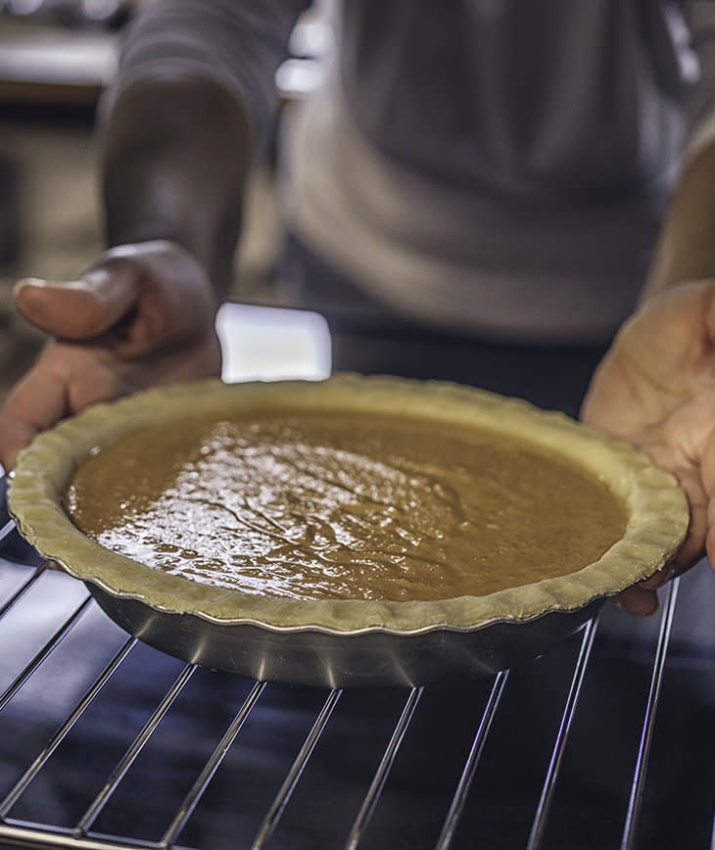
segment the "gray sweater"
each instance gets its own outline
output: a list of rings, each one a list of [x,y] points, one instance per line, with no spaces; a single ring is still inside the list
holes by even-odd
[[[397,309],[440,326],[504,338],[561,340],[606,338],[630,311],[644,276],[665,203],[684,151],[709,141],[715,91],[715,0],[686,3],[645,0],[348,0],[332,7],[337,49],[327,61],[325,84],[308,103],[290,111],[286,123],[282,202],[288,228],[375,297]],[[305,3],[274,0],[155,0],[128,30],[116,86],[169,69],[187,68],[219,78],[248,105],[258,139],[266,131],[276,107],[274,71],[286,55],[288,34]]]

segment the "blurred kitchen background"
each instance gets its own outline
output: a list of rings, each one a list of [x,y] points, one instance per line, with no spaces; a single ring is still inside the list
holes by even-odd
[[[101,233],[95,181],[95,151],[93,137],[97,102],[114,71],[118,41],[123,28],[144,0],[0,0],[0,395],[27,369],[43,338],[19,318],[12,308],[12,286],[23,275],[65,280],[76,278],[101,249]],[[226,373],[227,378],[300,376],[321,378],[329,369],[327,332],[318,316],[275,308],[289,307],[289,298],[274,270],[280,243],[280,229],[273,204],[271,155],[253,177],[249,195],[244,236],[237,261],[235,295],[240,304],[223,309],[219,325],[227,352]],[[284,112],[297,106],[319,77],[321,59],[330,38],[318,17],[300,21],[291,46],[294,56],[279,70],[276,83],[281,95]]]

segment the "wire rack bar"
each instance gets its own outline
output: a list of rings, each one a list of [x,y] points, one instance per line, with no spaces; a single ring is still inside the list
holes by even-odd
[[[272,834],[291,797],[320,737],[323,733],[343,691],[334,688],[329,694],[299,752],[289,770],[251,845],[251,850],[261,850]]]
[[[348,836],[345,846],[345,850],[355,850],[371,818],[391,770],[403,739],[413,717],[424,688],[412,688],[382,758]]]
[[[666,589],[656,652],[654,660],[649,693],[644,718],[630,796],[620,848],[624,850],[631,850],[634,846],[641,807],[657,709],[662,683],[675,610],[680,579],[676,578],[669,583]]]
[[[256,682],[251,691],[220,741],[179,808],[175,817],[158,844],[161,848],[171,846],[184,827],[240,730],[258,701],[265,687],[265,682]]]
[[[17,604],[39,579],[48,568],[48,562],[44,561],[33,570],[33,574],[29,577],[27,581],[23,583],[7,601],[0,606],[0,619],[6,614]]]
[[[0,527],[0,545],[15,529],[15,524],[13,520],[9,520]]]
[[[74,828],[74,834],[78,837],[86,835],[133,763],[171,706],[195,671],[196,665],[187,664],[152,715],[115,768],[103,788]]]
[[[468,755],[439,837],[435,850],[446,850],[450,847],[459,824],[485,743],[509,675],[509,670],[504,670],[497,674]]]
[[[0,819],[5,817],[66,736],[93,701],[116,670],[121,664],[137,642],[137,638],[129,638],[90,687],[63,724],[52,737],[46,746],[27,769],[0,804]]]
[[[330,693],[287,775],[280,789],[266,815],[251,845],[251,850],[261,850],[272,834],[289,801],[321,735],[325,728],[343,691],[335,688]]]
[[[597,627],[597,620],[593,619],[586,624],[570,687],[547,773],[533,823],[526,850],[537,850],[543,838],[551,808],[557,780],[577,706],[583,682],[590,658]]]
[[[28,825],[22,821],[0,827],[0,847],[7,845],[14,848],[21,847],[36,850],[91,850],[161,850],[156,842],[129,838],[120,839],[112,836],[76,836],[69,830],[51,826]],[[178,848],[174,850],[190,850],[190,848]]]
[[[4,709],[7,704],[59,645],[89,606],[92,600],[88,595],[50,639],[34,657],[17,677],[0,696],[0,712]]]
[[[423,692],[423,687],[411,689],[395,728],[359,812],[351,829],[344,850],[353,850],[357,847],[373,813],[398,752],[403,739]]]

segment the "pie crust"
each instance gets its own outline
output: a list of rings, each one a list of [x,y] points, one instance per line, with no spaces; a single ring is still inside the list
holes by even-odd
[[[252,623],[276,630],[315,629],[339,634],[381,630],[403,634],[439,629],[472,630],[494,623],[528,621],[554,611],[573,611],[614,594],[652,575],[670,559],[684,538],[689,522],[687,500],[674,478],[630,446],[577,423],[562,414],[542,411],[524,402],[453,384],[342,374],[321,382],[293,381],[226,384],[213,380],[153,389],[114,403],[97,405],[36,438],[32,445],[21,453],[9,487],[8,504],[22,535],[42,554],[79,579],[98,586],[114,597],[138,600],[159,611],[192,615],[220,624]],[[77,467],[89,456],[129,434],[153,425],[175,425],[185,417],[214,415],[218,417],[247,411],[374,412],[431,418],[439,428],[439,423],[456,423],[512,436],[567,458],[603,482],[623,503],[627,517],[625,534],[599,560],[573,573],[480,596],[463,596],[435,601],[305,600],[245,594],[234,589],[213,587],[153,569],[98,545],[75,526],[63,507],[63,496]]]

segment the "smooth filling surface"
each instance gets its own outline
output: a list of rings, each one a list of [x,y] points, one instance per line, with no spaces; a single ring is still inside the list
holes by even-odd
[[[65,496],[65,507],[79,529],[102,545],[151,567],[196,581],[253,594],[304,599],[434,600],[492,592],[574,572],[593,562],[625,534],[626,514],[623,505],[597,477],[561,456],[490,431],[396,415],[300,411],[221,420],[201,418],[141,430],[90,456],[77,470]]]

